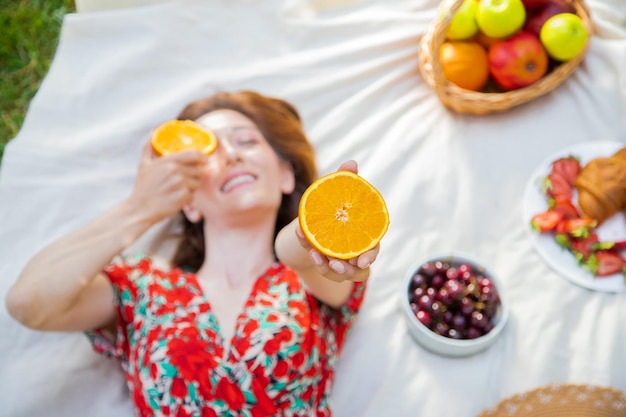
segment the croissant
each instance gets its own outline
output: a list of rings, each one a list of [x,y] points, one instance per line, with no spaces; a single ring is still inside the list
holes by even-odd
[[[616,213],[626,208],[626,157],[622,158],[621,156],[626,156],[626,151],[622,153],[618,156],[599,158],[594,159],[584,166],[577,178],[575,184],[578,190],[578,204],[583,214],[596,220],[601,223]]]
[[[625,147],[623,148],[622,148],[618,151],[611,157],[616,158],[626,160],[626,147]]]

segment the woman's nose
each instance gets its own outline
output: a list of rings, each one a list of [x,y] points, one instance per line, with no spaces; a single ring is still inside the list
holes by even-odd
[[[241,156],[239,150],[230,140],[225,138],[225,139],[220,141],[220,144],[222,148],[224,154],[226,158],[227,159],[232,161],[239,160]]]

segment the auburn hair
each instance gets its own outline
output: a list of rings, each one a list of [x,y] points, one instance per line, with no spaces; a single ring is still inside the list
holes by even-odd
[[[299,202],[304,191],[317,177],[318,173],[315,158],[314,148],[305,134],[300,116],[296,108],[285,100],[268,96],[252,91],[239,91],[237,92],[219,92],[209,97],[195,101],[187,105],[178,116],[178,120],[195,120],[208,113],[222,109],[234,110],[244,115],[254,122],[280,159],[291,164],[295,177],[295,187],[293,193],[283,196],[277,215],[274,238],[283,227],[297,217]],[[192,223],[181,213],[182,235],[172,261],[174,265],[194,271],[198,270],[203,263],[205,254],[203,221]]]

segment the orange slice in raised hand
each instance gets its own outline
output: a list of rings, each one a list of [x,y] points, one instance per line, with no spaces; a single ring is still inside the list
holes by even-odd
[[[153,132],[151,139],[152,146],[156,154],[160,156],[167,155],[190,149],[195,149],[207,155],[215,151],[218,143],[217,138],[214,133],[195,122],[190,120],[170,120],[158,126]]]
[[[385,201],[379,191],[368,182],[353,172],[341,170],[321,177],[308,187],[301,199],[299,207],[299,223],[304,235],[309,243],[322,254],[339,259],[348,259],[356,257],[365,252],[374,248],[380,241],[387,231],[389,224],[389,216]]]

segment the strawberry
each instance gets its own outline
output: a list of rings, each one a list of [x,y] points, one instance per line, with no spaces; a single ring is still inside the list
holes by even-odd
[[[552,171],[545,179],[544,191],[549,198],[556,200],[571,200],[573,193],[573,188],[568,181],[561,173]]]
[[[540,232],[544,232],[553,230],[563,219],[563,215],[559,212],[552,209],[548,209],[547,211],[534,215],[531,220],[531,226],[535,231]]]
[[[597,242],[594,246],[594,250],[604,250],[614,252],[620,252],[626,249],[626,240],[622,240],[620,241],[616,241],[612,242],[608,241],[602,242]]]
[[[575,218],[573,219],[566,219],[559,223],[556,227],[556,232],[566,234],[576,238],[587,238],[589,235],[597,225],[597,221],[593,219],[589,218]]]
[[[556,243],[560,246],[566,249],[571,251],[572,249],[572,238],[566,234],[560,233],[555,233],[554,236]]]
[[[598,237],[595,232],[591,232],[586,238],[578,239],[572,239],[571,244],[571,250],[574,254],[579,262],[587,259],[596,251],[595,246],[598,242]]]
[[[552,208],[557,211],[562,212],[564,219],[568,219],[579,218],[580,214],[578,210],[574,204],[568,199],[560,198],[552,201]]]
[[[578,262],[582,262],[587,261],[589,257],[597,251],[598,239],[598,235],[594,232],[592,230],[586,238],[578,238],[574,237],[569,234],[560,232],[555,232],[554,237],[557,244],[571,252],[575,257]],[[561,222],[558,227],[566,222]]]
[[[581,170],[581,166],[580,162],[575,156],[569,156],[558,159],[552,163],[552,172],[560,174],[566,181],[570,186],[574,186],[577,177]]]
[[[614,246],[610,249],[613,251],[619,252],[625,249],[626,249],[626,240],[619,240],[621,241],[617,241],[613,242]]]
[[[590,256],[588,260],[583,266],[595,275],[595,276],[600,277],[621,273],[626,275],[625,266],[626,268],[626,260],[617,254],[607,251],[597,251],[594,255]]]

